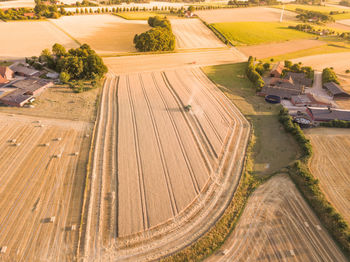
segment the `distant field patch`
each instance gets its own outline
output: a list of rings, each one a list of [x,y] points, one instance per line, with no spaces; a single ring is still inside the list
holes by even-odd
[[[168,13],[161,14],[156,12],[124,12],[120,13],[117,13],[117,17],[118,16],[128,20],[147,20],[149,17],[154,16],[168,15]]]
[[[292,29],[288,28],[289,23],[267,22],[235,22],[231,23],[215,23],[212,25],[228,39],[235,44],[240,45],[255,45],[259,44],[276,42],[280,42],[297,39],[310,39],[315,37],[312,35]]]

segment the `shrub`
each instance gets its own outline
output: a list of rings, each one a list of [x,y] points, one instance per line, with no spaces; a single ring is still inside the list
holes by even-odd
[[[338,78],[337,77],[335,73],[332,68],[325,68],[324,70],[323,68],[322,76],[322,80],[323,84],[326,83],[330,82],[334,82],[339,84]]]
[[[259,92],[264,85],[265,84],[261,76],[262,72],[263,74],[264,69],[262,65],[258,67],[258,70],[262,70],[261,74],[260,75],[256,69],[256,67],[254,64],[254,59],[251,55],[248,60],[247,68],[246,70],[246,74],[248,78],[252,83],[253,81],[254,86],[258,92]]]

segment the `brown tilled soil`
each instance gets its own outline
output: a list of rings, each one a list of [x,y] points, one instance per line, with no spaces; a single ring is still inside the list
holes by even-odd
[[[344,262],[347,261],[325,229],[321,226],[320,222],[312,211],[287,175],[276,175],[256,190],[250,198],[240,219],[235,229],[222,248],[207,260],[215,262],[224,261],[250,262],[261,261],[340,261]]]
[[[313,157],[310,163],[310,168],[312,172],[319,180],[322,188],[329,200],[334,206],[344,217],[347,222],[350,223],[350,190],[349,186],[350,182],[350,129],[324,128],[320,128],[318,129],[312,129],[305,131],[312,144],[314,152]]]
[[[256,57],[257,59],[261,59],[269,57],[276,56],[297,51],[306,49],[318,46],[325,45],[326,43],[322,41],[316,40],[308,40],[293,40],[281,43],[277,43],[267,44],[252,46],[242,47],[238,47],[238,50],[242,52],[246,55]]]
[[[82,202],[87,157],[90,139],[84,135],[91,132],[91,125],[81,122],[77,122],[20,116],[14,115],[0,114],[0,171],[0,246],[7,246],[7,252],[0,255],[0,261],[73,261],[75,256]],[[72,230],[71,225],[76,225],[76,229]],[[51,217],[55,217],[53,221],[49,221]]]
[[[252,7],[250,8],[242,8],[222,9],[199,11],[195,12],[199,17],[209,24],[213,23],[232,22],[276,22],[280,21],[281,11],[283,10],[273,8],[259,7]],[[284,11],[283,21],[290,20],[296,20],[296,15],[298,14],[288,11]]]
[[[176,37],[176,45],[178,49],[185,49],[208,48],[216,48],[225,47],[226,45],[221,42],[210,29],[205,26],[199,19],[171,19],[172,29]]]

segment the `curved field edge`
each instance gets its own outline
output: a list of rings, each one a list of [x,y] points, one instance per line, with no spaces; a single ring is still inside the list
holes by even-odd
[[[302,151],[302,157],[298,160],[288,167],[288,173],[306,201],[311,207],[327,230],[338,245],[341,251],[349,258],[350,256],[350,230],[349,226],[344,219],[341,214],[339,214],[327,199],[324,193],[319,186],[319,180],[314,177],[309,168],[309,163],[313,153],[310,140],[306,138],[303,132],[298,125],[293,123],[292,119],[289,115],[287,110],[281,108],[280,115],[280,121],[283,125],[286,131],[292,134],[298,143]]]
[[[279,129],[280,125],[278,121],[278,107],[274,107],[272,115],[259,116],[271,107],[265,103],[263,99],[257,97],[251,83],[246,79],[242,79],[241,75],[245,72],[246,63],[240,63],[236,64],[209,67],[203,69],[211,81],[233,102],[249,121],[252,128],[249,141],[246,152],[245,160],[240,182],[228,206],[216,224],[200,238],[195,242],[185,248],[162,259],[163,262],[178,261],[200,261],[215,253],[224,243],[235,228],[250,196],[258,186],[269,179],[272,175],[277,173],[282,169],[286,167],[297,158],[297,154],[291,155],[287,152],[279,151],[278,154],[283,155],[281,163],[278,165],[271,163],[272,168],[264,172],[258,167],[256,162],[261,162],[261,155],[269,154],[272,159],[276,155],[270,154],[266,144],[261,141],[267,139],[263,133],[270,133],[269,126]],[[278,143],[284,142],[292,144],[288,151],[298,151],[297,145],[291,136],[282,131],[281,136],[277,136]],[[220,69],[222,74],[210,73],[210,69]],[[230,86],[236,92],[232,97],[228,90]],[[224,79],[233,82],[232,84],[226,83]],[[255,105],[260,103],[254,110],[251,105]],[[251,104],[241,102],[245,99]],[[264,127],[261,121],[268,123]],[[237,81],[232,81],[233,78]],[[220,79],[220,81],[215,80]]]

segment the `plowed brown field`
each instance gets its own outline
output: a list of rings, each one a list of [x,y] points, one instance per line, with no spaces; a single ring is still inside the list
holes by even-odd
[[[224,261],[247,262],[263,261],[330,261],[345,262],[347,261],[325,229],[321,226],[320,222],[300,194],[292,182],[287,175],[277,175],[261,186],[251,196],[236,228],[222,248],[213,256],[205,261]]]
[[[75,256],[79,229],[85,168],[87,156],[87,150],[90,140],[83,135],[92,127],[84,123],[60,120],[41,119],[38,123],[38,118],[0,114],[0,211],[0,246],[7,246],[6,253],[0,254],[0,261],[73,261]],[[76,230],[71,230],[71,225],[76,225]],[[54,221],[49,222],[51,217],[55,217]]]
[[[319,180],[320,184],[328,199],[333,205],[344,217],[347,222],[350,223],[350,160],[350,129],[341,129],[321,128],[319,129],[312,129],[306,131],[307,136],[310,138],[314,152],[313,156],[310,163],[310,168],[312,172]]]
[[[217,218],[228,202],[240,177],[242,163],[249,132],[249,125],[242,115],[206,77],[200,69],[179,69],[175,70],[113,76],[108,77],[103,93],[96,137],[95,152],[85,238],[85,254],[87,258],[123,260],[125,258],[135,261],[158,257],[191,242]],[[184,106],[189,104],[193,107],[189,113],[184,110]],[[195,228],[194,233],[188,233]]]

